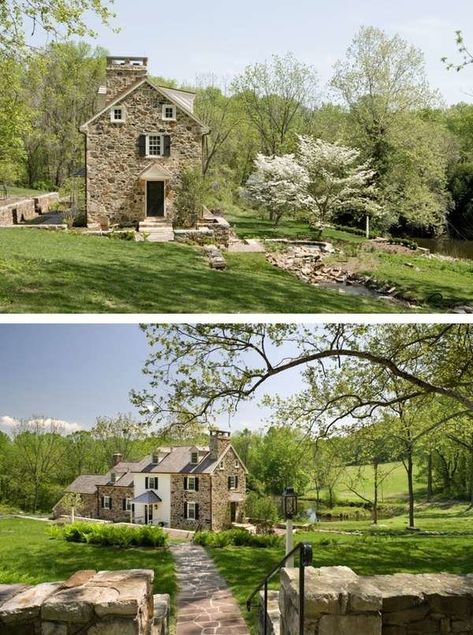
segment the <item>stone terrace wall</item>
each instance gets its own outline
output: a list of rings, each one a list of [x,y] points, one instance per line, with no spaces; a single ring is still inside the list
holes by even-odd
[[[84,635],[168,635],[169,596],[153,596],[152,587],[154,572],[150,570],[127,570],[110,572],[80,571],[65,582],[40,584],[36,586],[20,585],[0,585],[0,635],[76,635],[80,633]]]
[[[54,204],[58,203],[59,199],[58,193],[49,193],[33,198],[6,199],[9,201],[3,204],[0,199],[0,226],[5,226],[17,224],[31,220],[42,214],[47,213]]]
[[[390,576],[359,577],[351,570],[345,567],[315,569],[307,568],[306,576],[305,611],[306,615],[304,633],[308,635],[446,635],[450,634],[467,635],[473,633],[473,575],[460,576],[448,574],[398,574]],[[281,613],[281,635],[299,635],[299,614],[298,569],[284,569],[281,575],[281,588],[279,598],[279,605]]]

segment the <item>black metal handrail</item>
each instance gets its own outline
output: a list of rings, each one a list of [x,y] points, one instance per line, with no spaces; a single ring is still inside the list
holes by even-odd
[[[313,556],[312,545],[309,543],[299,543],[290,551],[284,557],[266,576],[246,600],[247,611],[251,611],[252,602],[257,593],[264,587],[264,603],[263,626],[263,635],[267,635],[267,614],[268,592],[268,583],[273,576],[281,570],[288,559],[299,552],[299,634],[304,635],[304,623],[305,619],[304,610],[305,605],[304,601],[305,591],[305,568],[312,565]]]

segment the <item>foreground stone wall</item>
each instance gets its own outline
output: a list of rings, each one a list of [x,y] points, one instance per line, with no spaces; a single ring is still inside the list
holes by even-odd
[[[307,568],[306,573],[305,614],[304,633],[308,635],[446,635],[450,634],[465,635],[473,633],[473,575],[460,576],[448,574],[398,574],[390,576],[360,577],[346,567],[320,568]],[[299,635],[299,608],[298,569],[284,569],[281,574],[281,588],[279,596],[279,605],[281,616],[281,635]]]
[[[153,596],[152,587],[154,572],[150,570],[128,570],[126,571],[80,571],[64,582],[40,584],[36,586],[20,585],[0,585],[0,635],[76,635],[80,633],[86,635],[168,635],[169,595]]]

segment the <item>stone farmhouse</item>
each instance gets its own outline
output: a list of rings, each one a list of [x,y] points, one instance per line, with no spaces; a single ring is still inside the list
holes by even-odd
[[[114,455],[114,466],[106,475],[80,475],[65,491],[80,494],[84,504],[80,512],[81,516],[117,522],[130,522],[140,524],[151,524],[189,530],[200,528],[220,530],[230,527],[233,522],[243,521],[247,469],[232,446],[229,432],[211,431],[208,446],[185,446],[163,447],[138,462],[124,462],[120,454]],[[65,511],[59,501],[53,510],[56,517]]]
[[[107,229],[111,224],[140,226],[143,232],[158,225],[170,226],[175,212],[174,203],[175,189],[183,169],[201,167],[204,140],[209,131],[194,114],[195,93],[158,86],[148,75],[147,58],[125,57],[107,57],[106,85],[99,90],[99,111],[80,128],[86,137],[86,203],[88,227]]]

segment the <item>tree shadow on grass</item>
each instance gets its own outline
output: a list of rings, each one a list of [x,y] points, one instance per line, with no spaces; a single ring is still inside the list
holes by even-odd
[[[66,236],[67,255],[60,241],[44,245],[44,249],[29,252],[28,266],[8,272],[0,284],[0,308],[6,312],[113,313],[242,313],[265,312],[285,313],[380,312],[397,310],[395,306],[369,299],[339,294],[335,292],[314,288],[299,281],[292,276],[269,265],[261,254],[237,254],[227,255],[229,266],[223,273],[210,270],[200,251],[191,247],[173,244],[160,245],[136,244],[107,241],[99,238]],[[11,257],[21,258],[21,249]]]

